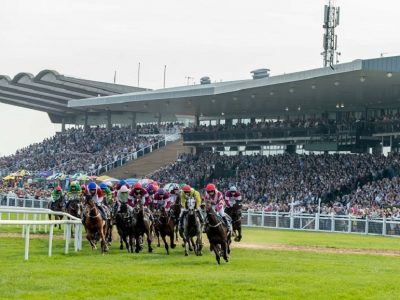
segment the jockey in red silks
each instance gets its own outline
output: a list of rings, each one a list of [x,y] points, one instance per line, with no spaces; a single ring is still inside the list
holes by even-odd
[[[238,192],[236,187],[235,186],[231,186],[227,192],[225,194],[225,204],[227,208],[231,207],[236,203],[240,205],[241,200],[242,200],[240,192]]]
[[[206,187],[206,192],[203,198],[206,204],[210,203],[212,207],[222,219],[227,227],[231,232],[231,224],[226,215],[224,209],[225,203],[223,194],[219,191],[217,190],[215,185],[210,183]]]
[[[169,212],[170,208],[171,208],[172,202],[170,198],[170,194],[167,192],[163,190],[165,189],[160,188],[155,195],[153,201],[153,208],[155,209],[159,209],[164,208],[166,212]]]
[[[127,202],[129,206],[134,207],[137,202],[141,203],[143,206],[149,203],[149,195],[147,191],[147,190],[142,187],[141,183],[137,182],[138,183],[135,183],[129,194],[128,201],[129,202]]]

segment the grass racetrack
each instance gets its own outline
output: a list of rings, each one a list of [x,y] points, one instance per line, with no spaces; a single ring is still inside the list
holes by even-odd
[[[53,246],[53,257],[47,257],[47,237],[31,239],[29,261],[23,261],[24,241],[18,232],[17,237],[8,237],[12,232],[5,233],[0,227],[3,232],[0,236],[0,299],[201,299],[399,299],[400,291],[400,240],[396,238],[342,234],[285,231],[258,229],[245,229],[242,242],[233,244],[230,262],[217,265],[214,256],[209,251],[208,247],[203,248],[203,257],[197,257],[191,253],[188,257],[184,257],[183,249],[180,245],[167,256],[164,248],[155,248],[155,252],[134,254],[119,250],[118,243],[114,241],[108,254],[101,256],[100,250],[92,251],[85,240],[82,252],[63,254],[64,241],[55,239]]]

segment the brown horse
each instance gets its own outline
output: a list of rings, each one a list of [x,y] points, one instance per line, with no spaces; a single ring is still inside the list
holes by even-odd
[[[115,221],[118,233],[120,237],[120,250],[124,249],[123,248],[123,243],[124,243],[128,252],[133,252],[133,242],[132,221],[132,217],[128,207],[126,203],[121,203],[121,206],[119,210],[115,215]]]
[[[48,202],[48,209],[49,209],[56,212],[64,212],[64,199],[62,196],[61,198],[55,201],[52,201]],[[64,216],[60,215],[54,215],[54,219],[57,220],[62,220]],[[50,213],[48,216],[49,220],[53,219],[52,218]],[[59,224],[59,229],[61,229],[61,224]],[[54,227],[58,226],[55,223]]]
[[[170,246],[173,250],[176,246],[176,244],[174,244],[174,231],[175,225],[174,216],[171,215],[171,213],[167,213],[163,207],[158,217],[158,220],[155,227],[156,227],[156,232],[158,232],[161,236],[163,241],[168,255],[169,255],[169,248],[168,244],[166,240],[166,236],[169,236],[170,240]],[[158,234],[157,237],[159,238]]]
[[[85,214],[86,219],[85,220],[85,227],[87,234],[87,239],[91,245],[92,250],[97,249],[96,245],[98,240],[102,241],[101,242],[101,246],[102,254],[107,251],[108,251],[105,234],[107,230],[107,223],[102,217],[99,210],[91,197],[88,197],[86,201]]]
[[[231,207],[226,209],[226,213],[231,217],[232,221],[232,228],[233,232],[232,232],[235,237],[234,241],[240,242],[242,238],[241,230],[242,214],[241,210],[242,206],[241,204],[236,203]]]
[[[216,213],[210,204],[206,204],[206,211],[207,214],[206,219],[206,232],[210,245],[210,250],[215,252],[216,259],[218,264],[220,264],[220,257],[222,256],[227,263],[229,260],[230,249],[231,237],[231,233],[228,229],[218,217]]]
[[[151,245],[152,239],[151,239],[153,223],[150,219],[150,213],[145,212],[144,208],[142,204],[138,202],[135,207],[133,211],[132,218],[132,230],[135,241],[135,252],[138,253],[141,249],[141,242],[144,238],[144,234],[146,234],[148,246],[148,252],[154,251]]]

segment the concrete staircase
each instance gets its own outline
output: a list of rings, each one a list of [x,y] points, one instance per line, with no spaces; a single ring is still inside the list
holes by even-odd
[[[153,152],[147,154],[135,160],[129,162],[118,168],[113,169],[104,174],[116,178],[142,178],[154,171],[162,167],[172,163],[176,161],[178,155],[182,153],[187,153],[191,150],[187,147],[183,146],[183,140],[181,139],[177,141],[169,144],[165,147],[158,149]]]

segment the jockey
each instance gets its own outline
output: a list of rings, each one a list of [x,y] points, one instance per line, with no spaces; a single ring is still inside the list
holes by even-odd
[[[113,194],[109,187],[104,183],[102,183],[101,182],[100,187],[102,191],[105,196],[103,201],[104,201],[105,204],[111,206],[113,199]]]
[[[53,209],[55,202],[60,201],[61,201],[62,205],[64,205],[65,199],[62,192],[62,188],[59,186],[56,186],[52,192],[51,197],[51,209]]]
[[[183,231],[183,219],[186,214],[188,209],[187,205],[187,201],[190,197],[195,199],[195,209],[197,213],[201,223],[205,223],[202,216],[198,209],[200,208],[201,201],[201,197],[199,192],[192,188],[188,185],[184,185],[182,189],[180,196],[181,204],[182,207],[181,212],[179,218],[179,231]]]
[[[163,190],[165,189],[160,188],[157,192],[154,197],[153,204],[155,209],[160,209],[162,206],[168,214],[169,211],[172,203],[170,199],[170,194],[167,192]]]
[[[80,194],[81,198],[84,198],[89,192],[86,185],[84,184],[83,184],[79,187],[81,188],[81,192]]]
[[[51,196],[51,201],[54,202],[60,200],[62,197],[63,196],[62,189],[60,186],[56,186],[52,192]]]
[[[115,216],[120,210],[121,204],[127,204],[129,195],[129,189],[124,185],[122,186],[121,186],[117,193],[116,200],[113,210]],[[127,206],[128,208],[131,206]]]
[[[122,186],[126,186],[129,190],[130,188],[130,187],[128,183],[127,184],[125,180],[121,180],[115,185],[114,189],[113,193],[114,193],[113,197],[116,198],[117,198],[117,196],[118,192]]]
[[[88,195],[91,196],[99,210],[105,220],[108,218],[107,210],[106,209],[103,205],[102,203],[104,198],[104,194],[100,187],[95,183],[94,182],[90,182],[87,187],[88,191],[89,191]]]
[[[82,193],[81,187],[77,181],[72,181],[67,192],[67,198],[65,207],[67,210],[70,202],[70,201],[74,200],[78,200],[80,199],[81,191]]]
[[[239,205],[241,205],[241,200],[242,200],[240,192],[238,192],[236,186],[231,186],[227,192],[225,194],[225,204],[227,208],[229,208],[233,206],[236,202]]]
[[[180,189],[178,184],[171,184],[168,191],[170,195],[171,206],[172,205],[173,205],[178,201],[179,204],[180,200]]]
[[[217,190],[215,185],[210,183],[211,184],[207,184],[206,188],[206,192],[204,196],[204,199],[205,203],[209,203],[212,207],[222,219],[230,231],[232,230],[230,220],[229,222],[227,218],[224,211],[224,199],[223,194],[219,191]]]
[[[145,204],[145,206],[150,207],[152,210],[155,207],[154,202],[154,200],[155,194],[157,190],[154,186],[155,185],[149,184],[146,188],[148,194],[148,198]]]
[[[149,196],[147,190],[143,188],[140,182],[136,182],[138,183],[135,183],[129,194],[128,201],[129,202],[127,202],[129,206],[134,207],[137,201],[141,201],[139,202],[144,206],[146,202],[149,203]]]

